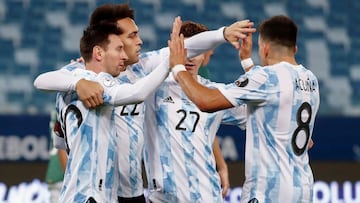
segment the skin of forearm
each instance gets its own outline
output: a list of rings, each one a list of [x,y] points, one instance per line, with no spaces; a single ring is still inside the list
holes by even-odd
[[[176,79],[189,99],[193,101],[201,111],[208,112],[213,112],[224,109],[233,107],[232,106],[232,105],[221,93],[218,89],[211,89],[204,86],[195,81],[188,72],[184,71],[180,71],[177,75]]]
[[[216,163],[218,169],[227,169],[227,166],[225,161],[222,155],[221,151],[218,141],[217,137],[216,139],[215,137],[213,147],[213,151]]]

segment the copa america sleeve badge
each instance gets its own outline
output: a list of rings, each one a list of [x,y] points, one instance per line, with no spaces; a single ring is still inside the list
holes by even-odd
[[[240,87],[244,87],[248,84],[249,80],[246,75],[242,75],[241,77],[234,82],[236,86]]]

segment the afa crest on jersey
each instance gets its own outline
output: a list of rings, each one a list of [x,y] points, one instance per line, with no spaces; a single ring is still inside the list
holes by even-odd
[[[246,75],[243,75],[238,78],[240,79],[238,79],[234,82],[236,86],[241,87],[245,87],[248,83],[249,81]]]
[[[113,77],[109,75],[110,76],[107,76],[103,78],[102,77],[102,82],[104,86],[109,87],[114,86],[115,84],[114,78]]]

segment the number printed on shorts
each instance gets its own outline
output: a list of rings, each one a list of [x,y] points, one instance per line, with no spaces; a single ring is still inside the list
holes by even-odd
[[[302,155],[305,151],[310,137],[310,129],[309,124],[311,120],[312,112],[311,106],[308,102],[304,102],[300,107],[297,112],[297,122],[298,126],[295,130],[292,136],[292,142],[291,140],[293,150],[296,155],[298,156]]]
[[[184,131],[188,130],[184,127],[182,127],[182,125],[187,117],[188,116],[192,116],[191,117],[195,116],[195,118],[192,129],[192,132],[194,132],[196,128],[198,122],[200,118],[200,114],[197,112],[191,111],[190,110],[189,115],[187,115],[187,112],[185,110],[181,109],[177,110],[179,111],[175,111],[179,114],[182,114],[181,118],[180,119],[180,120],[176,126],[176,130],[180,130]]]

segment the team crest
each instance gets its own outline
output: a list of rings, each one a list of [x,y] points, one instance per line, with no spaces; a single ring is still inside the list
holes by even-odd
[[[234,82],[236,86],[241,87],[245,87],[248,83],[249,82],[248,78],[244,75],[242,76],[237,80]]]
[[[104,85],[104,86],[109,87],[113,86],[115,83],[113,79],[113,78],[108,77],[104,77],[102,81]]]

